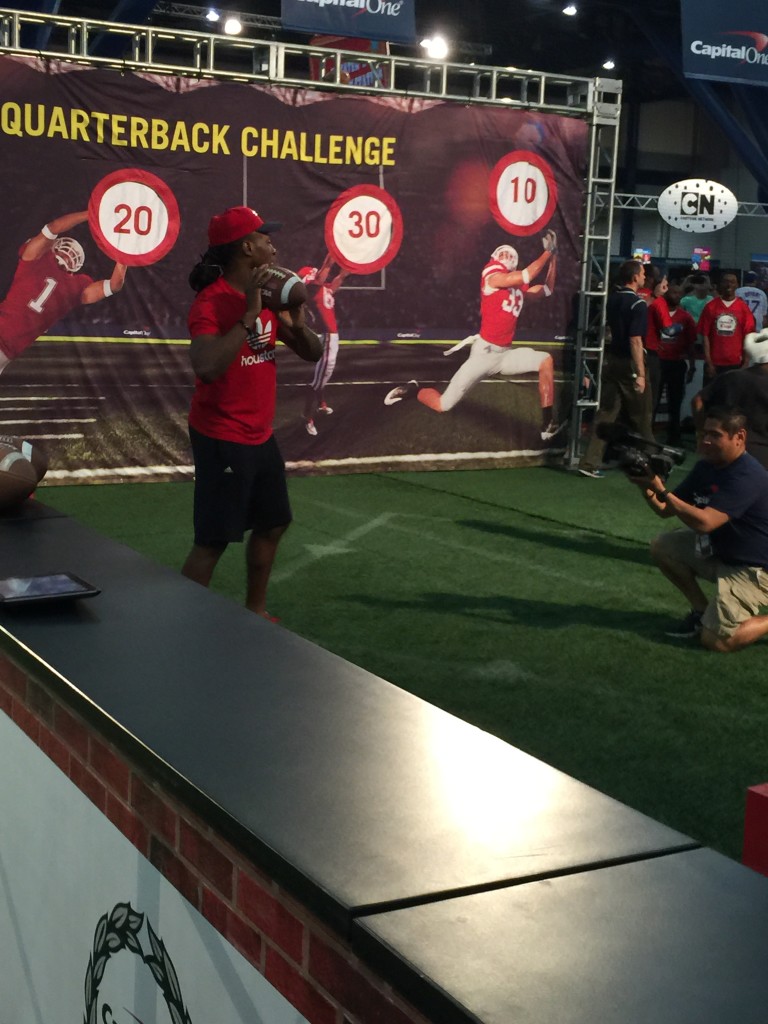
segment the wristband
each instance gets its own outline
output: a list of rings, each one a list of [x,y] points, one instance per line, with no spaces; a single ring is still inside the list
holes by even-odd
[[[655,496],[659,501],[666,502],[669,496],[669,492],[667,489],[663,489],[663,490],[659,492],[655,492]]]
[[[108,297],[112,296],[113,292],[110,282],[104,279],[102,283],[103,287],[104,296]]]
[[[51,232],[47,224],[42,227],[41,232],[42,235],[49,240],[54,240],[59,236],[55,233]]]

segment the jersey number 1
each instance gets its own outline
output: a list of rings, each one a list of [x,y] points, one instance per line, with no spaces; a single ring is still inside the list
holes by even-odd
[[[45,285],[38,297],[28,302],[28,307],[38,313],[42,313],[44,309],[45,304],[57,286],[57,281],[49,277],[45,278]]]

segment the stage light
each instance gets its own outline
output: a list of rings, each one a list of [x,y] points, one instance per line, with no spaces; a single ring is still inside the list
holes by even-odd
[[[563,8],[562,13],[567,16],[574,16],[578,13],[578,9],[576,5],[571,3]]]
[[[218,22],[221,16],[219,12],[213,8],[209,8],[205,16],[207,21],[212,22]]]
[[[602,64],[602,68],[606,70],[611,70],[615,69],[616,65],[614,60],[609,58]]]
[[[237,16],[228,16],[224,24],[224,30],[225,34],[236,35],[242,31],[242,24]]]
[[[425,50],[428,57],[434,59],[440,60],[445,59],[448,55],[449,50],[447,41],[441,36],[438,35],[433,37],[423,39],[420,44]]]

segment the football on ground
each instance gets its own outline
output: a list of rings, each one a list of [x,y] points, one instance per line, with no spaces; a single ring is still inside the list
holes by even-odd
[[[305,285],[292,270],[274,265],[270,267],[270,274],[267,280],[262,286],[262,299],[264,306],[275,312],[296,307],[307,300],[307,290]]]
[[[20,503],[32,493],[47,469],[47,459],[43,453],[29,442],[17,437],[7,436],[0,436],[0,510],[9,508]]]

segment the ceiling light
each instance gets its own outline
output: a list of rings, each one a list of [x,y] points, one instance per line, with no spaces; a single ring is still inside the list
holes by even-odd
[[[567,16],[575,16],[578,12],[576,5],[571,3],[563,8],[562,13]]]
[[[230,35],[238,35],[242,30],[242,24],[236,16],[228,16],[224,24],[224,33]]]
[[[448,43],[443,37],[438,35],[430,38],[426,38],[422,40],[420,45],[424,48],[429,58],[440,60],[445,59],[448,55]]]
[[[602,68],[606,70],[611,70],[615,69],[616,65],[614,60],[609,58],[602,64]]]
[[[216,10],[212,8],[209,8],[205,16],[207,21],[212,22],[218,22],[220,19],[220,13]]]

